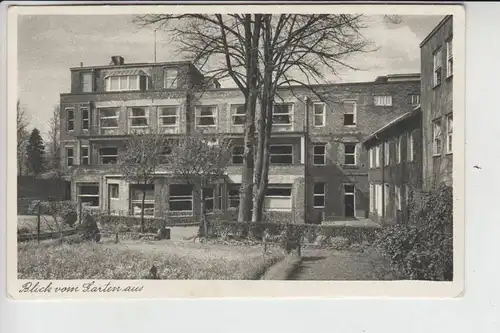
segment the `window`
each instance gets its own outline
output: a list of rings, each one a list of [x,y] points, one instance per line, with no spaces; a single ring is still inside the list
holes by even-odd
[[[347,165],[356,165],[356,144],[354,143],[344,143],[344,164]]]
[[[400,211],[402,210],[401,195],[401,188],[399,186],[395,186],[395,209]]]
[[[374,212],[375,202],[375,196],[374,185],[370,183],[369,188],[369,212],[372,213]]]
[[[183,184],[171,184],[170,187],[169,201],[169,205],[170,211],[181,212],[188,212],[192,214],[193,206],[193,192],[192,194],[193,189],[191,185]]]
[[[388,184],[384,184],[384,216],[387,217],[388,217],[389,210],[389,206],[390,202],[389,203],[390,197],[390,185]]]
[[[324,183],[316,183],[314,184],[313,195],[313,200],[314,208],[324,208],[325,206],[325,195],[326,191],[325,190],[326,184]]]
[[[74,122],[75,112],[73,108],[68,108],[66,109],[67,117],[67,130],[69,131],[73,131],[74,129]]]
[[[119,197],[119,184],[108,184],[108,190],[109,198],[112,199],[118,199]]]
[[[414,94],[410,95],[410,101],[412,105],[415,105],[420,104],[420,95],[418,94]]]
[[[81,155],[81,164],[84,165],[89,165],[90,163],[90,150],[89,146],[81,146],[81,151],[80,149]]]
[[[313,147],[313,165],[325,165],[326,163],[326,145],[324,144],[315,144]]]
[[[234,146],[232,150],[232,164],[243,164],[243,160],[244,148],[243,146]]]
[[[162,127],[174,127],[178,125],[179,110],[178,106],[168,106],[164,107],[160,107],[158,108],[159,120],[159,125]]]
[[[314,106],[314,126],[317,127],[324,127],[325,125],[326,111],[325,113],[326,107],[327,106],[323,103],[315,103]]]
[[[292,104],[275,104],[273,108],[273,112],[272,121],[273,125],[290,125],[292,122]]]
[[[447,64],[447,77],[451,77],[453,74],[453,52],[452,39],[449,39],[446,44]]]
[[[291,194],[291,185],[285,184],[269,185],[268,186],[265,197],[265,211],[290,211],[292,207]]]
[[[441,153],[442,148],[441,129],[441,119],[438,119],[433,121],[433,155],[440,155]]]
[[[215,126],[216,124],[216,110],[217,110],[215,106],[200,106],[196,108],[196,122],[197,126]]]
[[[386,96],[374,96],[374,102],[375,106],[392,106],[392,96],[388,95]]]
[[[231,184],[228,190],[228,198],[229,208],[236,208],[236,210],[239,206],[240,198],[240,192],[239,194],[241,184]]]
[[[441,84],[442,78],[442,51],[438,50],[434,53],[433,58],[433,72],[434,86],[437,86]]]
[[[123,76],[110,76],[106,78],[106,91],[122,91],[135,90],[139,90],[139,85],[140,75],[125,75]]]
[[[344,101],[343,105],[344,117],[344,126],[355,126],[356,124],[356,111],[357,107],[356,102],[352,101]]]
[[[77,184],[78,192],[78,199],[82,204],[86,204],[91,207],[98,208],[99,206],[99,185],[97,184],[90,183],[88,184]]]
[[[344,215],[347,217],[355,217],[355,186],[352,184],[344,184]]]
[[[172,142],[172,143],[165,144],[161,149],[158,160],[160,164],[164,164],[168,162],[168,158],[170,157],[172,153],[172,149],[175,144],[175,143]]]
[[[99,149],[100,164],[104,165],[109,164],[115,164],[117,163],[118,153],[118,149],[115,147],[103,147]]]
[[[213,211],[214,209],[214,188],[203,188],[202,193],[203,191],[203,197],[205,201],[205,205],[204,206],[206,211]]]
[[[408,145],[407,150],[407,160],[409,161],[413,161],[414,159],[414,142],[413,133],[409,132],[411,133],[408,133],[407,144]]]
[[[145,107],[133,107],[129,109],[130,128],[131,127],[147,127],[148,125],[148,115]]]
[[[130,202],[131,210],[132,214],[136,216],[140,216],[143,210],[145,216],[154,216],[155,206],[154,185],[150,184],[131,184],[130,187],[131,194],[130,195]],[[144,205],[142,204],[142,200],[144,193],[145,195]]]
[[[82,92],[91,92],[93,91],[93,87],[92,84],[93,78],[92,73],[82,73],[81,76],[81,80]]]
[[[89,108],[85,107],[86,108],[81,108],[82,120],[82,130],[89,130],[90,126],[90,112]]]
[[[384,165],[389,165],[390,163],[390,143],[388,142],[384,142]]]
[[[69,167],[74,165],[74,148],[72,147],[66,147],[66,165]]]
[[[246,118],[246,114],[245,105],[231,105],[231,111],[232,125],[241,126],[245,125]]]
[[[217,208],[218,210],[222,210],[223,208],[222,204],[223,198],[223,184],[218,184],[217,187],[218,200],[217,201]]]
[[[270,163],[273,164],[293,164],[293,146],[289,145],[271,145],[270,148]]]
[[[382,206],[382,185],[380,184],[376,184],[375,187],[375,196],[376,210],[379,216],[383,213]]]
[[[375,145],[374,167],[377,168],[380,166],[380,147],[378,144],[376,147]]]
[[[368,151],[369,168],[373,168],[373,148],[369,148]]]
[[[103,109],[99,109],[100,119],[100,128],[105,129],[118,128],[118,108],[101,108]]]
[[[447,128],[446,143],[446,152],[448,153],[452,153],[452,148],[453,128],[453,116],[454,115],[450,114],[446,116],[446,124]]]
[[[164,69],[164,88],[167,89],[173,89],[177,88],[177,83],[178,73],[177,69],[174,69],[170,68],[168,69]]]
[[[401,163],[401,145],[402,139],[401,137],[397,137],[395,142],[396,148],[395,146],[396,152],[396,162],[397,164]]]

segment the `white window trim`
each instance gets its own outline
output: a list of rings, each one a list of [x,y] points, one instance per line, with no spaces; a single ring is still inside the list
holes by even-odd
[[[446,124],[446,154],[452,154],[453,152],[453,140],[452,142],[453,136],[453,114],[449,114],[445,116]],[[450,133],[449,126],[449,121],[451,117],[452,126],[452,130]],[[449,147],[450,143],[450,139],[451,137],[452,148],[450,151]]]
[[[402,161],[402,154],[401,156],[402,148],[402,137],[400,136],[398,137],[397,137],[395,142],[396,148],[395,146],[396,154],[396,164],[400,164]]]
[[[411,103],[412,105],[416,105],[420,104],[420,94],[412,94],[410,95],[411,97]]]
[[[385,141],[384,144],[384,166],[386,166],[390,165],[390,143],[389,141]]]
[[[147,106],[134,106],[132,107],[127,107],[127,112],[129,123],[129,127],[132,128],[147,128],[150,126],[149,111],[149,107]],[[141,118],[145,118],[147,123],[146,125],[133,125],[132,119],[139,119]],[[142,108],[144,111],[144,116],[133,116],[133,109],[135,108]]]
[[[93,80],[93,73],[91,72],[84,72],[83,74],[82,72],[81,89],[82,93],[89,93],[93,92],[94,85]],[[84,91],[84,77],[85,75],[89,75],[90,77],[90,91]]]
[[[171,128],[173,127],[177,127],[179,126],[180,116],[180,106],[178,105],[162,105],[157,107],[158,121],[158,127],[164,128],[167,127]],[[166,116],[162,115],[161,110],[163,108],[175,108],[176,112],[175,116],[171,116],[171,115]],[[162,118],[175,118],[176,119],[175,124],[170,124],[164,125],[162,122]]]
[[[80,152],[80,164],[83,165],[89,165],[91,164],[90,157],[91,154],[90,149],[90,145],[81,145]],[[83,155],[83,148],[87,148],[88,155]],[[88,161],[88,163],[86,164],[83,163],[83,158],[86,157]]]
[[[264,202],[265,202],[267,198],[288,199],[290,200],[290,208],[280,209],[266,207],[265,211],[292,211],[293,204],[292,200],[293,194],[292,196],[293,188],[291,185],[285,184],[279,185],[281,184],[271,184],[273,185],[268,185],[267,190],[277,188],[283,188],[290,189],[290,195],[288,196],[266,195],[268,194],[266,193]]]
[[[213,213],[216,209],[216,204],[215,200],[216,196],[215,189],[214,187],[206,187],[202,189],[202,194],[205,202],[204,207],[207,213]],[[211,189],[212,191],[212,196],[209,196],[205,197],[205,195],[203,192],[207,189]],[[211,200],[212,202],[212,209],[209,210],[207,207],[206,202]]]
[[[80,111],[82,116],[81,123],[81,127],[82,131],[87,131],[90,129],[91,125],[91,121],[90,108],[87,106],[83,106],[85,107],[80,107]],[[84,118],[83,115],[83,111],[86,110],[88,115],[88,118]],[[87,120],[88,122],[88,128],[84,128],[84,121]]]
[[[109,199],[112,200],[117,200],[121,199],[119,197],[119,188],[120,188],[119,184],[113,183],[108,183],[108,191]],[[111,191],[109,191],[110,187],[111,186],[117,186],[118,188],[118,197],[115,197],[111,196]]]
[[[374,98],[374,105],[377,106],[392,106],[392,95],[375,95]]]
[[[185,215],[183,214],[183,216],[191,216],[193,215],[194,205],[193,195],[193,191],[191,191],[191,195],[171,195],[169,192],[169,199],[168,197],[169,207],[169,211],[177,213],[185,213],[189,213],[189,215]],[[184,201],[191,201],[191,210],[175,210],[175,211],[170,209],[170,202],[182,202]],[[186,184],[178,184],[181,185],[188,185]],[[169,187],[169,191],[170,193],[170,189]]]
[[[396,185],[395,186],[395,206],[396,210],[402,211],[402,202],[401,191],[401,187]]]
[[[349,183],[344,183],[342,188],[343,192],[344,200],[344,208],[345,210],[345,197],[349,195],[354,197],[353,204],[354,217],[356,217],[356,188],[355,184]],[[353,186],[353,192],[346,192],[346,186]],[[345,215],[345,211],[344,210],[344,215]]]
[[[226,209],[229,210],[236,210],[239,208],[237,207],[232,207],[231,204],[231,200],[239,202],[238,203],[238,207],[240,198],[239,189],[236,185],[230,184],[233,186],[230,186],[227,190],[227,196],[226,194],[227,200],[227,205]],[[232,191],[236,191],[239,192],[235,195],[230,195],[231,190]]]
[[[326,206],[326,196],[327,186],[326,182],[317,182],[313,183],[313,208],[325,208]],[[322,194],[318,194],[314,192],[315,186],[317,184],[323,184],[323,192]],[[315,203],[315,197],[323,197],[323,206],[316,206]]]
[[[443,77],[443,73],[442,66],[443,68],[442,59],[442,48],[438,48],[433,54],[433,87],[436,87],[441,84]],[[437,73],[438,69],[441,69],[441,80],[438,84],[437,79]]]
[[[348,166],[357,166],[358,164],[358,160],[357,156],[358,150],[358,144],[353,142],[343,142],[344,148],[344,161],[343,165]],[[354,155],[354,164],[347,164],[345,163],[346,155]],[[351,153],[347,154],[346,151],[346,145],[354,145],[354,153]]]
[[[129,91],[139,91],[140,89],[140,81],[141,75],[124,75],[120,76],[108,76],[106,79],[106,91],[108,92]],[[135,89],[130,89],[130,77],[137,77],[137,88]],[[111,79],[114,78],[118,78],[118,89],[111,89]],[[122,87],[122,77],[126,77],[127,78],[126,82],[126,87]]]
[[[65,163],[66,167],[76,166],[75,165],[75,150],[74,146],[68,145],[66,146],[65,147],[65,158],[66,156]],[[68,155],[68,150],[71,149],[72,151],[72,156],[70,157]],[[69,158],[71,158],[72,162],[72,165],[70,166],[68,162],[69,160]]]
[[[374,209],[375,203],[374,205],[375,197],[374,192],[375,192],[374,188],[374,184],[372,183],[370,183],[369,186],[369,211],[370,213],[374,213]]]
[[[413,133],[411,132],[409,132],[407,138],[408,138],[407,147],[408,145],[407,157],[407,161],[412,162],[413,162],[414,158],[414,142]]]
[[[233,157],[236,156],[241,156],[243,160],[244,155],[244,146],[242,145],[236,145],[231,148],[231,164],[236,165],[243,165],[243,162],[242,160],[242,163],[234,163]],[[234,150],[236,149],[234,148],[241,148],[243,149],[243,153],[241,154],[235,154]]]
[[[209,127],[207,128],[213,127],[217,127],[218,123],[218,106],[216,105],[199,105],[195,107],[195,126],[198,127]],[[212,125],[203,125],[199,124],[199,118],[208,118],[213,116],[214,120],[214,124]],[[214,111],[212,116],[201,116],[201,108],[205,108],[204,107],[208,108],[212,108]]]
[[[99,147],[98,154],[99,161],[99,165],[110,165],[109,163],[107,164],[103,164],[102,162],[102,158],[105,157],[116,157],[117,161],[118,160],[119,152],[118,147],[114,146],[101,146],[103,147]],[[101,155],[101,154],[100,150],[105,148],[115,148],[117,150],[117,154],[115,155]]]
[[[383,208],[384,212],[383,216],[386,217],[387,217],[389,209],[390,190],[390,184],[386,183],[384,183],[384,188],[383,186],[384,192],[384,203]]]
[[[99,120],[99,125],[100,129],[115,129],[119,128],[119,113],[120,109],[116,107],[109,108],[101,107],[103,108],[98,108]],[[117,121],[117,126],[115,127],[111,127],[107,126],[105,127],[101,125],[103,119],[116,119]],[[108,110],[110,109],[115,110],[115,116],[110,116],[102,117],[101,115],[101,111],[104,110]]]
[[[178,87],[178,78],[179,70],[176,68],[163,68],[164,77],[163,84],[163,88],[166,89],[177,89]],[[171,71],[175,71],[175,76],[171,75],[166,75]],[[167,83],[169,79],[171,79],[170,86],[167,85]]]
[[[353,119],[354,124],[350,125],[347,125],[343,124],[344,128],[345,127],[350,127],[352,128],[357,126],[357,101],[353,100],[345,100],[341,102],[343,105],[347,103],[348,104],[354,104]],[[349,113],[345,113],[344,111],[343,115],[347,114],[351,114]],[[344,124],[344,119],[342,119],[342,121]]]
[[[152,210],[153,211],[152,214],[148,214],[144,213],[144,216],[147,217],[154,217],[156,212],[156,207],[155,200],[154,198],[152,199],[145,199],[144,201],[144,205],[149,205],[153,205]],[[133,216],[140,216],[140,212],[139,214],[135,214],[135,212],[133,210],[133,204],[137,204],[141,205],[142,207],[141,209],[144,210],[144,206],[143,207],[142,205],[142,199],[138,199],[134,200],[135,199],[130,198],[130,204],[132,212],[131,212]],[[155,190],[153,186],[153,188],[153,195],[154,197],[154,192]],[[142,196],[142,192],[141,190],[141,194]],[[150,209],[152,208],[148,208],[146,209]]]
[[[374,167],[374,160],[373,162],[374,156],[374,147],[372,147],[368,149],[369,166],[370,169],[373,169]]]
[[[313,103],[313,126],[316,127],[325,127],[326,125],[326,104],[322,102],[315,102],[317,103]],[[322,111],[320,115],[317,115],[322,117],[322,123],[321,125],[317,125],[316,122],[316,115],[317,117],[315,105],[321,105],[323,106]]]
[[[273,103],[272,116],[273,119],[272,126],[292,126],[292,125],[294,122],[294,118],[295,104],[291,102],[282,102],[280,103]],[[274,122],[275,110],[275,106],[277,105],[287,105],[291,106],[288,113],[278,113],[278,115],[289,115],[290,122],[285,124],[280,123],[276,123]]]
[[[313,144],[313,165],[316,166],[323,166],[327,164],[326,161],[327,163],[326,153],[326,149],[327,145],[325,144]],[[317,154],[315,152],[315,147],[318,146],[324,147],[324,153],[323,155]],[[316,164],[315,161],[315,157],[318,156],[323,156],[323,163],[321,164]],[[293,150],[293,148],[291,149]],[[293,151],[291,152],[293,153]]]
[[[379,168],[380,166],[380,145],[379,143],[376,147],[375,145],[375,151],[374,164],[374,168]]]
[[[276,156],[287,156],[291,155],[292,159],[292,161],[290,164],[290,165],[294,164],[295,161],[294,154],[295,153],[294,146],[293,144],[272,144],[268,147],[270,147],[269,154],[269,163],[272,164],[284,164],[282,163],[271,163],[271,158],[273,155]],[[290,154],[272,154],[271,151],[271,147],[275,147],[273,146],[285,146],[293,148]],[[285,164],[288,165],[288,163]]]
[[[241,124],[235,124],[234,121],[235,117],[245,117],[245,121],[246,119],[246,112],[243,114],[237,114],[236,112],[238,107],[243,106],[243,107],[246,105],[237,103],[235,104],[230,104],[229,106],[231,121],[231,126],[238,127],[244,127],[245,125],[245,123]]]
[[[98,207],[100,207],[101,204],[100,187],[98,183],[91,182],[93,183],[89,183],[81,182],[83,183],[78,183],[76,184],[77,188],[77,196],[78,198],[87,197],[93,197],[93,198],[97,197],[99,200],[99,206],[88,206],[93,208]],[[98,194],[80,194],[80,187],[82,186],[94,186],[98,188]]]
[[[433,157],[440,156],[441,156],[443,150],[442,129],[442,120],[443,119],[439,118],[432,121],[432,151]],[[441,150],[437,151],[437,141],[441,142],[440,143],[440,149]],[[436,135],[436,129],[439,128],[439,135]]]
[[[453,38],[449,38],[446,42],[446,60],[447,58],[446,67],[446,78],[453,76],[453,65],[450,66],[450,59],[452,63],[453,61]],[[449,46],[451,43],[451,49]],[[451,55],[450,52],[450,48],[451,50]]]
[[[65,108],[66,118],[66,128],[68,132],[73,132],[75,128],[75,108],[73,107],[67,107],[69,108]],[[70,130],[69,128],[69,124],[71,121],[73,125],[73,129]],[[72,117],[70,120],[69,116],[69,112],[67,111],[71,111],[73,116]]]

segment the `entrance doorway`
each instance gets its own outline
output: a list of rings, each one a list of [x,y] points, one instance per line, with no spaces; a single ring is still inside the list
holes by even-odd
[[[346,217],[355,217],[355,186],[351,184],[344,184],[344,213]]]

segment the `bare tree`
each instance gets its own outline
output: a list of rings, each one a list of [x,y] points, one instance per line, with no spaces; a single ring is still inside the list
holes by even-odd
[[[222,135],[210,135],[197,132],[192,132],[185,135],[173,149],[169,161],[170,166],[174,176],[192,186],[200,201],[200,223],[199,236],[207,235],[208,230],[205,212],[205,199],[203,195],[203,188],[223,179],[230,157],[229,151],[230,141]]]
[[[157,167],[162,163],[161,157],[165,150],[170,144],[162,134],[134,134],[126,141],[124,149],[120,150],[118,158],[118,165],[123,176],[130,184],[139,184],[142,192],[141,209],[140,214],[141,232],[145,231],[144,215],[145,209],[144,210],[147,188],[147,186],[153,184],[156,176]]]
[[[28,124],[26,119],[25,112],[24,108],[20,105],[20,100],[18,100],[16,105],[17,115],[17,150],[18,172],[22,176],[26,161],[26,148],[28,140],[29,134],[27,128]]]
[[[60,105],[55,105],[53,112],[51,120],[50,118],[49,126],[50,126],[48,135],[49,137],[48,143],[49,157],[49,167],[55,171],[59,173],[60,169],[60,109]]]

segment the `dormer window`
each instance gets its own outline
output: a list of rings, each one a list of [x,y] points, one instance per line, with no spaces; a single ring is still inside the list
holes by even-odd
[[[173,89],[177,88],[178,84],[178,70],[175,68],[165,68],[164,71],[164,88],[167,89]]]
[[[148,81],[146,79],[147,75],[141,70],[137,70],[133,69],[131,70],[126,70],[111,72],[108,73],[105,79],[106,81],[106,91],[126,91],[141,90],[141,88],[144,88],[144,83]]]

